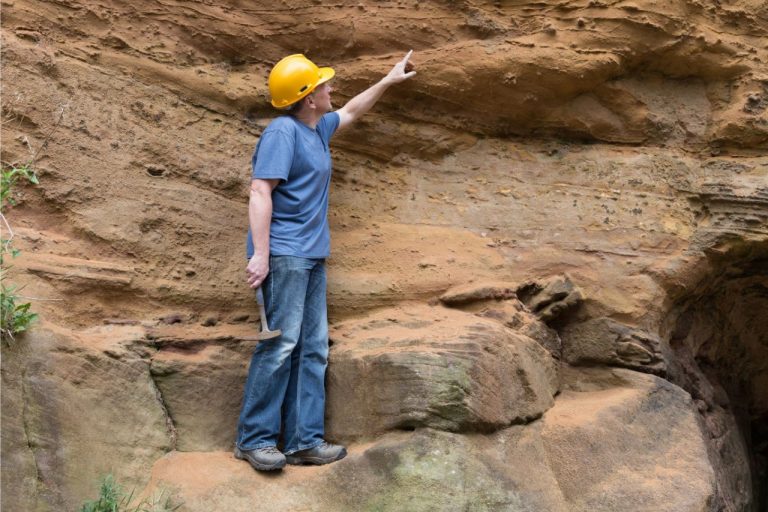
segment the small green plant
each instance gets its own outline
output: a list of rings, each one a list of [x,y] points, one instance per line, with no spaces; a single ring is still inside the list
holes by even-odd
[[[30,311],[31,303],[25,303],[17,304],[18,295],[16,294],[17,289],[14,285],[8,286],[3,283],[0,287],[0,313],[2,316],[0,329],[2,332],[2,338],[9,342],[15,339],[14,335],[27,330],[31,323],[38,318],[37,314]]]
[[[33,169],[28,165],[14,166],[16,165],[3,166],[2,175],[0,182],[0,204],[7,205],[15,205],[16,203],[11,193],[14,186],[19,178],[23,178],[36,186],[39,182]]]
[[[18,292],[22,289],[13,285],[5,286],[5,274],[12,267],[6,264],[6,255],[10,254],[13,259],[19,254],[19,250],[12,246],[13,232],[4,214],[0,211],[0,217],[3,225],[1,229],[8,232],[8,238],[0,237],[0,337],[9,344],[15,340],[15,335],[28,329],[31,323],[36,320],[38,315],[30,311],[31,304],[20,302]],[[12,165],[7,166],[3,165],[0,177],[0,204],[4,209],[17,203],[12,193],[14,185],[21,178],[35,185],[39,183],[36,175],[29,165],[16,166]]]
[[[133,497],[133,492],[126,494],[120,485],[115,481],[113,476],[110,474],[102,478],[100,486],[100,495],[96,500],[86,501],[79,512],[173,512],[180,508],[182,504],[174,504],[170,496],[165,495],[165,490],[158,495],[143,499],[138,504],[132,505]]]

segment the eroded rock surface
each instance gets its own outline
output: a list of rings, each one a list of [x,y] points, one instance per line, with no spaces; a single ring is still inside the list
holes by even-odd
[[[665,364],[661,349],[661,341],[658,336],[622,324],[609,318],[601,317],[581,323],[571,324],[564,328],[562,333],[564,361],[576,365],[615,365],[658,374],[665,374]]]
[[[583,294],[567,276],[550,278],[541,283],[537,282],[525,283],[518,288],[517,294],[521,301],[535,314],[545,322],[550,323],[577,307],[583,302]]]

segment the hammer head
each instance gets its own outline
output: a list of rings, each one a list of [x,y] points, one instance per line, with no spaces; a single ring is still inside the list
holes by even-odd
[[[264,340],[271,339],[277,337],[281,335],[281,330],[277,329],[279,330],[264,330],[260,331],[257,337],[258,340]]]

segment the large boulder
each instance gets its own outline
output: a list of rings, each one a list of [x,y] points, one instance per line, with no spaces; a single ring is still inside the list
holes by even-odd
[[[145,485],[152,463],[172,448],[172,429],[149,371],[149,363],[137,342],[143,337],[143,328],[136,326],[106,326],[74,332],[59,328],[38,326],[10,347],[3,347],[2,368],[2,476],[3,510],[78,510],[83,500],[94,494],[100,477],[112,472],[127,488]]]
[[[549,462],[571,512],[586,512],[623,510],[665,512],[709,512],[716,497],[714,473],[708,457],[704,436],[697,421],[697,414],[691,396],[680,388],[660,378],[623,369],[565,370],[564,390],[543,420],[542,437]]]
[[[534,341],[505,327],[498,322],[455,310],[421,305],[413,305],[407,308],[386,309],[360,319],[336,325],[333,330],[328,382],[327,429],[335,439],[349,439],[375,435],[393,429],[412,429],[426,426],[449,431],[492,431],[517,423],[525,423],[539,417],[551,406],[558,386],[555,366],[549,353]]]

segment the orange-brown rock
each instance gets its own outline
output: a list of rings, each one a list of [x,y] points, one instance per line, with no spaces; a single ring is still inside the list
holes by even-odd
[[[468,2],[209,3],[2,0],[2,164],[32,161],[41,185],[16,188],[17,206],[3,208],[21,253],[3,279],[20,285],[42,320],[14,346],[2,346],[3,510],[74,510],[95,492],[99,474],[112,470],[130,485],[151,485],[177,487],[191,510],[247,510],[259,494],[286,498],[274,507],[325,510],[463,508],[554,510],[677,510],[755,510],[768,502],[763,482],[768,468],[766,398],[766,248],[768,244],[768,7],[759,0]],[[330,316],[336,344],[331,348],[329,431],[371,438],[335,467],[286,471],[283,479],[267,479],[227,456],[257,315],[243,273],[249,161],[259,135],[275,113],[267,102],[266,76],[271,64],[297,51],[336,69],[334,105],[338,107],[379,78],[411,48],[416,77],[388,91],[359,124],[334,138],[330,220],[334,247],[328,263]],[[386,311],[413,312],[436,325],[435,310],[458,320],[453,332],[414,327],[420,341],[408,353],[442,364],[464,362],[470,392],[456,402],[471,421],[437,422],[423,378],[404,385],[404,373],[403,324],[371,326],[382,343],[374,380],[351,389],[374,342],[362,327]],[[588,391],[573,383],[552,402],[551,385],[537,386],[536,408],[518,400],[520,364],[526,376],[551,376],[553,355],[567,374],[575,364],[622,377]],[[344,433],[337,410],[375,390],[381,395],[416,404],[407,416],[364,402]],[[359,475],[359,492],[340,499],[338,483]],[[599,468],[583,460],[598,437]],[[543,420],[487,432],[544,413]],[[578,422],[564,421],[569,410],[583,410]],[[457,352],[458,339],[469,344],[471,357]],[[342,380],[349,389],[337,396],[333,387]],[[493,396],[488,382],[503,383]]]

